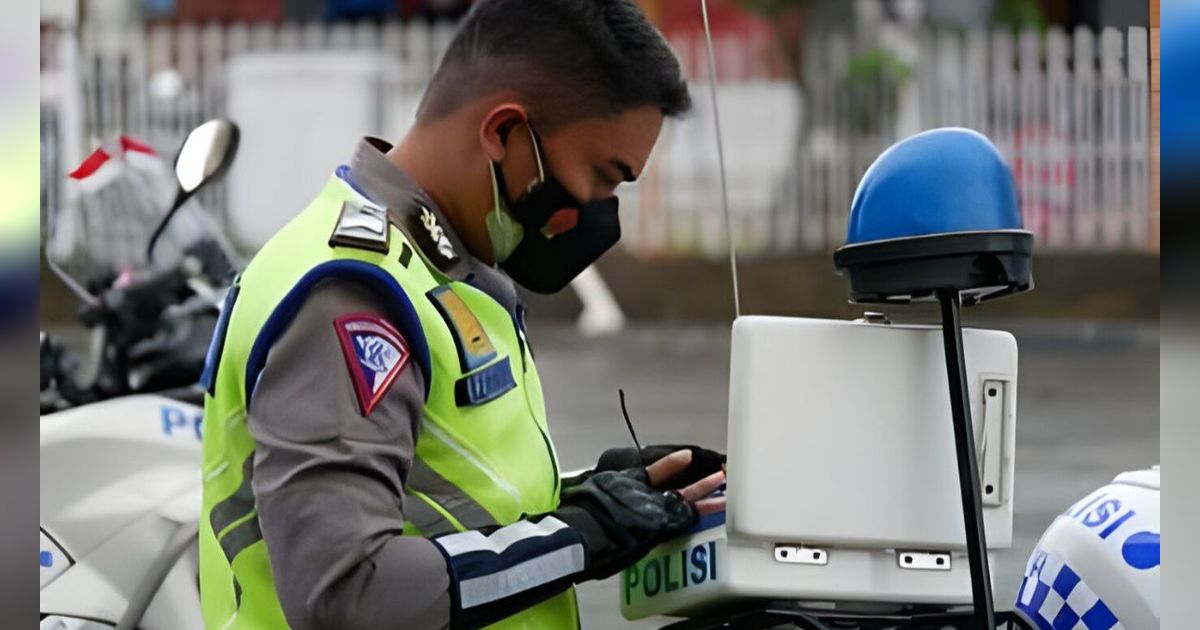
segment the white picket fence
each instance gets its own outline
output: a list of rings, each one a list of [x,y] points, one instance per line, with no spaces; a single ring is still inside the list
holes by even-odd
[[[1013,170],[1025,226],[1035,232],[1039,248],[1077,251],[1144,250],[1151,246],[1148,176],[1148,65],[1146,28],[1134,27],[1126,33],[1107,27],[1098,36],[1082,26],[1069,34],[1053,26],[1043,35],[1035,31],[924,32],[917,35],[911,83],[899,89],[895,107],[885,104],[882,85],[852,88],[841,83],[855,43],[847,33],[820,34],[805,44],[805,84],[811,118],[797,158],[803,240],[808,247],[836,246],[845,233],[848,202],[862,173],[880,151],[894,141],[919,130],[944,126],[966,126],[982,132],[994,141]],[[874,132],[855,132],[854,102],[866,99],[881,120]]]
[[[1082,27],[1069,34],[1051,27],[1044,37],[1030,30],[1014,38],[1010,33],[970,33],[962,39],[943,34],[923,42],[923,48],[932,48],[943,63],[921,81],[942,86],[939,97],[921,102],[924,126],[958,124],[974,127],[991,136],[1013,167],[1026,226],[1035,231],[1045,246],[1082,249],[1143,248],[1150,242],[1148,112],[1149,98],[1147,29],[1138,26],[1125,33],[1106,27],[1098,36]]]
[[[741,254],[765,256],[832,249],[842,243],[852,191],[868,165],[891,142],[925,128],[961,124],[991,136],[1013,168],[1026,226],[1036,232],[1040,247],[1070,251],[1145,250],[1152,239],[1148,209],[1148,70],[1146,29],[1065,32],[1052,27],[1045,33],[917,31],[909,34],[912,49],[898,53],[913,70],[908,82],[886,74],[853,85],[845,80],[853,56],[878,44],[851,32],[813,33],[804,44],[802,84],[767,76],[757,59],[758,43],[733,37],[717,39],[718,97],[722,117],[735,240]],[[79,39],[51,31],[43,40],[43,195],[46,208],[70,202],[61,198],[62,174],[91,146],[122,131],[143,139],[170,156],[189,128],[226,110],[225,62],[231,57],[253,51],[378,51],[387,58],[377,129],[364,130],[397,139],[408,123],[391,104],[415,102],[454,31],[451,25],[306,24],[158,25],[125,32],[98,33],[85,28]],[[672,40],[693,83],[695,110],[685,119],[668,123],[647,171],[638,183],[621,192],[625,248],[645,256],[721,257],[726,245],[702,38]],[[203,199],[223,212],[224,194],[218,186]],[[235,168],[253,170],[256,165],[240,162]]]

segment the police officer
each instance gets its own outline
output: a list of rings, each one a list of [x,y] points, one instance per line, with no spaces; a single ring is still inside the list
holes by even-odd
[[[545,628],[578,627],[573,583],[610,576],[694,523],[698,514],[723,509],[723,498],[705,498],[724,482],[720,456],[700,448],[608,451],[594,470],[575,480],[562,480],[545,416],[542,394],[514,281],[534,292],[556,292],[615,243],[620,233],[614,188],[641,175],[665,118],[690,109],[689,95],[676,57],[630,0],[480,0],[465,18],[420,103],[415,125],[396,147],[368,137],[331,177],[314,201],[263,247],[229,292],[205,370],[204,507],[201,525],[201,593],[205,624],[211,628]]]

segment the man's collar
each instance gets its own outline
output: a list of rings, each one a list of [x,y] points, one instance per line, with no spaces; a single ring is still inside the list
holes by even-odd
[[[380,138],[364,137],[357,145],[348,166],[348,183],[373,202],[387,208],[389,220],[409,237],[427,262],[449,278],[462,281],[470,272],[469,252],[445,216],[429,196],[402,170],[387,158],[386,154],[393,146]]]
[[[487,293],[515,317],[521,302],[511,279],[500,271],[477,259],[473,258],[444,215],[430,197],[403,171],[386,157],[393,145],[379,138],[364,137],[358,143],[346,171],[348,183],[373,202],[386,207],[389,220],[405,233],[419,250],[422,257],[444,275],[454,280],[464,281]]]

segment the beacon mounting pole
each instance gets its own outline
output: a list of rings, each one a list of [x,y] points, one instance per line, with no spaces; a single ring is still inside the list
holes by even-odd
[[[961,297],[958,289],[941,289],[936,292],[941,312],[943,339],[953,425],[958,473],[961,496],[973,602],[972,630],[995,630],[994,606],[980,491],[980,478],[970,404],[960,315]]]

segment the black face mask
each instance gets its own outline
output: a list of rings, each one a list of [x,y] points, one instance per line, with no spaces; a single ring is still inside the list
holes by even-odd
[[[499,266],[516,282],[530,291],[545,294],[555,293],[563,288],[617,242],[621,236],[617,197],[582,203],[570,194],[545,167],[539,136],[529,127],[539,170],[543,175],[540,182],[533,182],[525,196],[515,201],[511,199],[498,163],[490,163],[499,199],[506,206],[499,211],[505,211],[523,227],[523,236],[508,256],[499,261]]]

